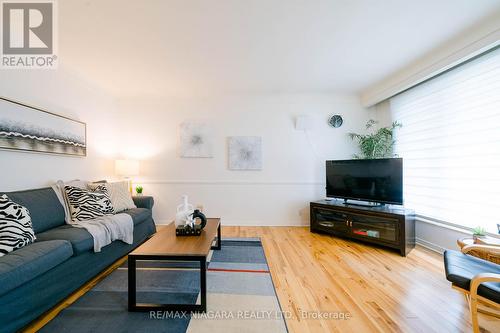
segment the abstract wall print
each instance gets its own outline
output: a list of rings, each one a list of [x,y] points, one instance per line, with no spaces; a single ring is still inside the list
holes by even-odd
[[[262,138],[253,136],[242,136],[240,137],[229,137],[229,141],[228,145],[229,149],[229,169],[234,170],[262,170]]]
[[[37,108],[3,98],[0,98],[0,149],[8,149],[25,151],[49,153],[82,156],[86,156],[87,145],[86,144],[86,124],[82,122],[78,121]]]
[[[209,158],[213,157],[213,135],[211,127],[207,123],[201,122],[188,121],[180,124],[180,156],[187,158]]]

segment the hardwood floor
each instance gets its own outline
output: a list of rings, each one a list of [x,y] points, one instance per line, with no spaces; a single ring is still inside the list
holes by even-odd
[[[444,276],[443,260],[441,255],[420,247],[413,250],[406,258],[388,250],[343,240],[331,236],[310,233],[308,228],[294,227],[223,227],[223,237],[261,237],[279,299],[283,310],[291,312],[294,316],[287,321],[290,332],[472,332],[468,308],[463,295],[452,289]],[[324,319],[303,319],[301,310],[312,314],[319,312],[349,312],[352,318],[346,320]],[[485,332],[500,332],[500,321],[493,318],[480,316],[480,324],[486,328]]]
[[[286,320],[290,333],[315,332],[472,332],[468,308],[462,295],[453,289],[444,277],[442,256],[418,246],[405,258],[392,251],[340,239],[331,236],[310,233],[307,227],[222,227],[222,237],[261,237],[277,293],[283,310],[292,316]],[[126,258],[122,259],[27,328],[25,332],[34,332],[41,327],[117,267]],[[500,321],[490,317],[480,316],[480,324],[486,332],[500,332]],[[349,315],[348,319],[338,319],[341,313]],[[318,319],[318,314],[329,318]]]

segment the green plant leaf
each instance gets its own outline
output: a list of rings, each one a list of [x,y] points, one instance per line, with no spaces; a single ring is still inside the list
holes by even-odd
[[[354,141],[357,141],[361,154],[354,154],[353,158],[363,158],[367,159],[374,158],[382,158],[393,157],[393,148],[396,141],[393,139],[394,131],[403,125],[394,120],[390,127],[382,127],[375,131],[368,134],[348,133],[349,138]],[[368,130],[378,123],[376,120],[370,119],[366,124],[366,129]]]

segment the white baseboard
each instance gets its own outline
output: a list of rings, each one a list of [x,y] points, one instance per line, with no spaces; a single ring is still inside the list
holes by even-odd
[[[284,224],[278,225],[268,224],[264,224],[256,222],[255,224],[243,224],[235,222],[228,222],[224,221],[223,225],[226,226],[252,227],[308,227],[310,224]],[[423,239],[417,237],[415,243],[425,248],[440,254],[443,254],[446,249],[436,244]],[[171,220],[156,220],[155,223],[160,226],[167,225],[173,221]]]
[[[261,221],[249,221],[243,222],[239,221],[230,221],[223,219],[222,221],[222,225],[227,226],[251,227],[308,227],[310,223],[304,223],[300,221],[297,221],[293,223],[280,224],[264,223]],[[169,224],[174,220],[170,219],[155,219],[155,225],[167,225]]]
[[[225,222],[224,221],[223,226],[240,227],[309,227],[309,224],[264,224],[260,223],[252,224],[230,223],[227,223]]]
[[[284,186],[325,186],[325,182],[321,181],[301,181],[303,182],[295,181],[259,181],[237,180],[171,180],[166,179],[162,180],[144,180],[142,181],[138,180],[134,181],[134,184],[163,185],[230,185],[245,185],[252,186],[256,185],[271,186],[277,186],[275,185]]]
[[[423,247],[438,253],[441,254],[443,254],[446,249],[438,245],[433,243],[417,237],[416,240],[416,244],[417,244]]]

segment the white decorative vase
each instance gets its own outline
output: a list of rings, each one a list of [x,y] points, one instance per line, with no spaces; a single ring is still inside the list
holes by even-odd
[[[180,225],[192,225],[193,223],[193,219],[192,221],[191,215],[194,211],[194,206],[188,203],[188,196],[183,194],[182,199],[182,204],[177,207],[177,211],[176,215],[175,222],[176,227]]]

